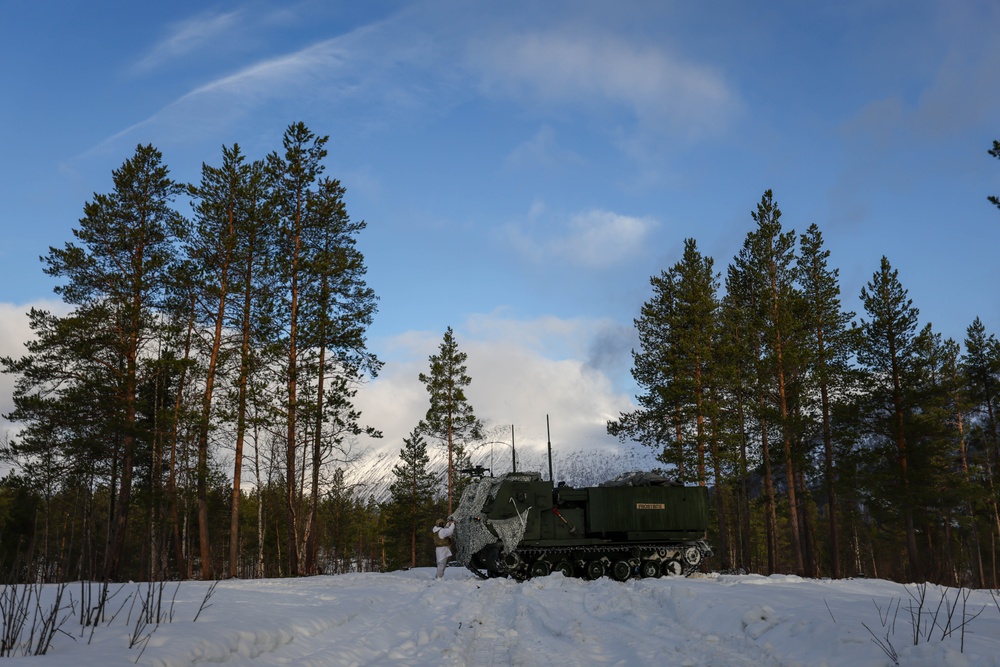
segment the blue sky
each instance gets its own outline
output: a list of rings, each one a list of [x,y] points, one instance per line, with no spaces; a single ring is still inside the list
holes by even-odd
[[[1000,331],[997,248],[1000,214],[985,198],[1000,193],[1000,163],[985,153],[1000,132],[1000,3],[982,1],[712,2],[335,2],[8,2],[0,12],[0,231],[0,354],[17,354],[27,332],[23,314],[31,304],[52,304],[52,284],[37,257],[68,241],[87,200],[111,189],[111,174],[141,142],[157,145],[178,181],[197,181],[201,163],[218,164],[222,146],[237,142],[254,158],[277,148],[286,125],[299,120],[330,139],[326,173],[343,181],[350,215],[369,224],[359,241],[380,306],[369,344],[387,366],[359,398],[366,415],[394,449],[426,409],[426,393],[417,378],[450,325],[469,356],[470,396],[479,416],[499,425],[515,425],[520,443],[544,442],[546,413],[552,417],[554,444],[569,448],[611,445],[602,424],[631,406],[632,321],[649,295],[649,277],[677,262],[687,236],[724,271],[753,224],[750,216],[765,189],[773,189],[787,229],[819,224],[841,275],[846,306],[859,311],[858,292],[887,255],[927,324],[958,340],[977,315],[993,333]],[[10,410],[10,378],[1,378],[0,411]]]

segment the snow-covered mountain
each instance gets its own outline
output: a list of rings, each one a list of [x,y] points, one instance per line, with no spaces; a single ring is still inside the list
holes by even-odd
[[[663,464],[657,460],[652,449],[633,445],[599,449],[579,450],[553,450],[553,475],[555,479],[577,487],[593,486],[616,477],[622,473],[639,470],[646,471],[663,468]],[[392,468],[400,463],[397,450],[391,453],[384,449],[370,452],[353,464],[346,479],[366,496],[372,494],[378,500],[388,499],[388,487],[392,482]],[[497,476],[511,471],[513,464],[510,449],[482,446],[470,452],[472,463],[490,470]],[[537,471],[548,480],[548,452],[525,448],[517,451],[517,471]],[[447,454],[439,447],[429,448],[431,458],[430,468],[446,485]]]

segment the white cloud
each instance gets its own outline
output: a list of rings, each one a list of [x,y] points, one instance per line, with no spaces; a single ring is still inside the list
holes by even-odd
[[[517,146],[506,158],[506,162],[509,167],[548,167],[566,164],[580,164],[584,162],[583,158],[573,151],[559,146],[556,140],[555,132],[551,126],[545,125],[533,137]]]
[[[740,105],[738,98],[718,71],[708,66],[684,61],[661,48],[638,45],[612,35],[553,31],[507,36],[478,46],[477,56],[484,71],[486,89],[527,99],[559,104],[590,106],[604,104],[628,107],[644,128],[685,136],[715,132],[723,128]]]
[[[241,14],[240,10],[219,14],[202,13],[195,17],[171,25],[167,36],[151,48],[146,56],[135,63],[133,70],[140,72],[155,68],[166,62],[185,56],[222,39],[228,34],[227,42],[234,42],[232,33]]]
[[[573,109],[627,111],[645,129],[687,139],[722,130],[742,103],[721,74],[712,67],[678,58],[658,45],[638,45],[597,25],[580,32],[564,29],[523,34],[511,32],[509,16],[481,16],[461,3],[429,2],[406,7],[387,17],[276,56],[270,55],[198,85],[142,120],[111,137],[96,148],[131,137],[141,128],[145,137],[154,129],[165,129],[171,138],[214,136],[269,104],[280,106],[280,117],[294,108],[299,117],[354,103],[367,124],[379,125],[386,113],[405,120],[415,111],[441,113],[481,92],[511,96],[531,108],[554,104]],[[275,16],[255,17],[240,10],[223,14],[205,14],[179,24],[134,67],[147,69],[218,46],[219,36],[235,31],[242,43],[271,28]],[[545,159],[574,157],[564,151],[556,151],[544,131],[522,149]]]
[[[283,118],[293,108],[299,119],[313,111],[328,112],[332,106],[356,101],[370,123],[378,107],[410,111],[448,99],[447,89],[453,67],[442,66],[449,60],[441,55],[442,47],[432,38],[407,26],[404,13],[386,20],[366,25],[279,55],[262,58],[228,74],[216,77],[190,90],[142,120],[106,139],[85,153],[89,155],[128,140],[140,130],[147,136],[155,129],[166,129],[172,138],[203,137],[225,133],[239,120],[261,112],[261,108],[271,104],[281,106]],[[201,34],[192,25],[178,37],[172,49],[193,48]],[[222,16],[204,30],[223,28]],[[435,74],[430,80],[424,75],[432,70]],[[166,57],[166,46],[157,58]],[[229,20],[236,20],[235,12]]]
[[[549,219],[544,222],[537,217],[530,217],[526,223],[506,225],[504,232],[509,242],[524,256],[532,261],[550,260],[557,259],[568,264],[594,269],[603,269],[620,264],[636,257],[644,250],[649,234],[658,224],[651,218],[628,216],[600,209],[578,213],[563,221]],[[533,211],[538,211],[538,207],[533,206]]]
[[[31,308],[35,308],[61,314],[66,312],[66,305],[57,301],[40,301],[27,304],[0,303],[0,356],[8,356],[16,359],[24,355],[26,351],[24,345],[32,336],[27,315]],[[13,408],[13,395],[15,376],[0,373],[0,415],[9,413]],[[4,429],[11,428],[9,422],[0,418],[0,437]]]
[[[603,320],[565,320],[553,317],[525,320],[512,319],[500,312],[473,315],[455,331],[459,349],[468,355],[467,366],[472,382],[467,393],[478,417],[503,429],[514,425],[518,449],[542,451],[546,441],[546,414],[551,418],[554,447],[575,451],[613,447],[618,443],[606,434],[606,421],[634,408],[628,396],[615,388],[607,375],[587,362],[594,345],[613,324]],[[380,376],[360,390],[357,403],[366,421],[383,430],[384,441],[372,446],[395,454],[402,445],[402,440],[423,417],[428,407],[427,389],[418,381],[418,374],[427,371],[429,355],[436,353],[441,340],[440,333],[407,332],[390,341],[395,356],[402,357],[401,351],[409,349],[411,357],[387,364]]]

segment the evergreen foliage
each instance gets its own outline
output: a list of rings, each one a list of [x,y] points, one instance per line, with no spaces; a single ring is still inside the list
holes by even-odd
[[[430,368],[428,373],[421,373],[418,380],[425,385],[429,395],[430,405],[420,426],[420,431],[446,444],[448,453],[447,485],[448,513],[452,513],[456,494],[455,481],[456,458],[463,452],[458,448],[468,439],[477,439],[481,437],[482,423],[474,414],[474,409],[464,391],[472,383],[466,367],[467,354],[459,350],[452,327],[446,329],[438,354],[429,356]]]
[[[17,439],[2,449],[3,458],[30,476],[32,489],[61,501],[46,506],[45,520],[56,519],[48,510],[66,512],[59,524],[77,539],[60,538],[73,555],[28,551],[47,568],[50,563],[79,563],[78,575],[111,579],[189,577],[196,566],[204,579],[224,571],[234,577],[251,567],[262,573],[266,544],[275,529],[285,530],[286,542],[275,547],[288,564],[281,573],[317,572],[321,566],[324,470],[336,460],[347,462],[354,437],[378,432],[362,425],[352,400],[361,381],[377,372],[381,362],[366,349],[365,332],[375,314],[376,295],[364,284],[365,265],[354,241],[365,225],[348,217],[339,181],[320,178],[326,142],[298,123],[286,131],[284,155],[249,162],[238,146],[223,147],[221,166],[203,165],[201,183],[188,187],[171,180],[158,150],[144,145],[113,174],[114,190],[87,203],[73,242],[44,256],[45,272],[61,280],[55,290],[72,309],[63,318],[36,309],[28,315],[34,334],[23,357],[0,359],[4,371],[16,375],[14,420],[23,424]],[[256,527],[241,515],[244,444],[253,446]],[[186,221],[171,206],[186,191],[192,199],[193,220]],[[226,444],[235,442],[236,457],[228,476],[219,468]],[[276,520],[273,490],[283,484],[285,517]],[[247,561],[248,528],[259,557]],[[286,466],[278,468],[280,444]]]
[[[0,576],[15,581],[279,576],[378,570],[434,563],[430,527],[460,497],[482,428],[465,393],[472,382],[450,326],[421,380],[431,399],[425,419],[405,438],[386,493],[377,467],[363,475],[355,465],[357,438],[380,435],[353,405],[359,386],[382,366],[365,341],[378,304],[357,241],[366,224],[347,215],[342,183],[323,175],[327,140],[299,123],[287,127],[281,152],[250,161],[237,145],[223,148],[218,166],[204,165],[197,186],[173,182],[158,150],[142,145],[112,176],[112,190],[87,202],[72,241],[41,258],[69,310],[64,316],[33,308],[28,314],[33,335],[21,357],[0,358],[3,372],[13,375],[15,438],[0,439],[0,460],[13,469],[0,483]],[[754,225],[722,277],[694,239],[685,239],[679,261],[650,279],[651,294],[635,321],[640,347],[632,353],[638,408],[608,423],[608,433],[649,446],[677,478],[709,487],[717,518],[710,531],[718,568],[840,576],[851,574],[997,588],[1000,580],[994,549],[1000,542],[1000,343],[976,317],[960,345],[924,323],[887,258],[861,291],[862,316],[844,309],[838,274],[816,224],[800,235],[785,230],[772,191],[766,191],[751,216]],[[448,445],[447,494],[431,461],[426,437]],[[173,204],[185,192],[191,199],[192,220],[180,217]]]
[[[832,418],[837,407],[835,403],[849,392],[852,378],[851,359],[855,346],[850,323],[856,314],[842,310],[838,271],[828,266],[830,251],[824,248],[822,235],[817,225],[812,224],[800,238],[800,254],[798,259],[797,274],[805,302],[805,340],[807,359],[807,386],[803,397],[807,404],[805,412],[817,415],[806,427],[806,441],[821,441],[822,447],[824,484],[827,498],[827,514],[830,534],[829,557],[831,575],[835,578],[841,577],[841,554],[837,494],[837,469]]]
[[[435,503],[439,481],[429,469],[430,458],[427,452],[427,445],[418,429],[414,429],[405,440],[399,455],[400,462],[392,468],[393,480],[389,489],[391,496],[387,506],[387,522],[391,539],[392,554],[390,565],[415,567],[419,565],[434,565],[430,528],[436,510]]]

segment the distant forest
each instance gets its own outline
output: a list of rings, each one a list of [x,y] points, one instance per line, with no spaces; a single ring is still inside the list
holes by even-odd
[[[204,165],[198,184],[176,183],[155,147],[142,145],[113,175],[113,188],[86,203],[72,240],[41,259],[69,313],[29,312],[33,335],[24,355],[0,358],[2,371],[15,377],[14,410],[7,417],[19,429],[0,443],[0,462],[11,470],[0,483],[0,582],[249,578],[382,570],[433,564],[429,526],[456,503],[469,477],[470,452],[504,439],[476,418],[463,390],[471,381],[450,327],[421,380],[430,394],[427,415],[404,440],[394,465],[360,470],[359,436],[380,437],[353,405],[358,388],[382,368],[365,339],[378,307],[356,239],[366,224],[349,217],[340,181],[323,176],[326,140],[299,123],[287,127],[281,148],[257,160],[246,157],[238,145],[224,148],[220,165]],[[709,538],[717,554],[705,566],[719,570],[840,577],[865,576],[1000,589],[1000,343],[976,317],[958,343],[922,325],[897,272],[885,256],[860,294],[864,313],[845,310],[835,268],[816,224],[799,234],[783,228],[778,203],[767,190],[752,214],[753,228],[724,273],[687,238],[682,259],[650,280],[652,293],[635,321],[641,346],[633,352],[638,408],[607,424],[609,433],[649,451],[682,482],[709,486],[715,515]],[[181,198],[191,201],[190,219],[174,208]],[[1000,159],[1000,141],[988,153]]]

